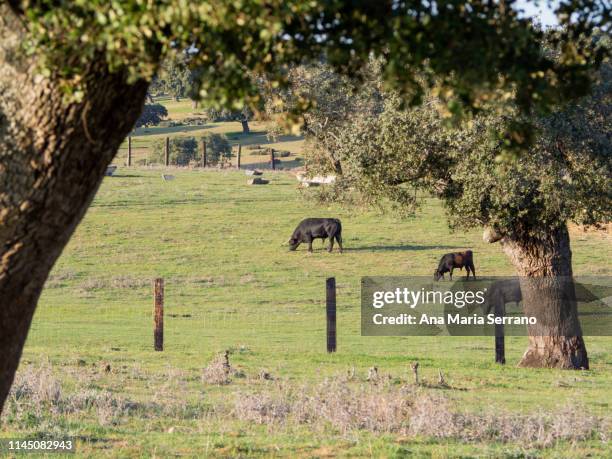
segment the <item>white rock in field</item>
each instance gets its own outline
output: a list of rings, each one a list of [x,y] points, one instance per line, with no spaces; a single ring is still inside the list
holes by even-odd
[[[170,181],[175,179],[175,176],[166,174],[162,174],[162,179],[165,181]]]
[[[333,184],[336,180],[336,175],[320,176],[316,176],[308,178],[304,172],[300,172],[295,175],[297,179],[304,187],[313,186],[317,186],[323,184]]]

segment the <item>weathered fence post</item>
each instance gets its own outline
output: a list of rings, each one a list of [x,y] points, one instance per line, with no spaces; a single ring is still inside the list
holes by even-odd
[[[415,362],[411,363],[411,368],[413,372],[415,380],[415,384],[418,385],[419,385],[419,379],[418,372],[419,364],[418,362]]]
[[[327,353],[336,352],[337,347],[336,336],[336,283],[334,277],[326,279],[326,306],[327,328]]]
[[[169,166],[169,154],[170,150],[169,143],[169,137],[166,137],[165,140],[165,166]]]
[[[163,351],[163,320],[164,286],[164,282],[162,278],[157,278],[154,282],[154,347],[155,351]]]
[[[206,140],[204,139],[202,139],[202,167],[205,168],[206,168],[207,164],[207,149]]]
[[[238,146],[237,157],[237,169],[240,169],[241,167],[241,145],[239,142]]]
[[[132,160],[132,140],[131,136],[128,136],[128,141],[127,160],[127,165],[128,167],[131,166]]]
[[[274,150],[272,147],[270,150],[271,161],[272,169],[275,170],[275,157]]]
[[[495,347],[496,363],[505,364],[505,346],[504,327],[503,323],[495,323]],[[494,306],[494,314],[496,319],[505,316],[505,305],[503,299],[498,298]]]

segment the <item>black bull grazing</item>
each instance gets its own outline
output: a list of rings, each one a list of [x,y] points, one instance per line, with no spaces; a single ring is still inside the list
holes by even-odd
[[[330,242],[328,250],[330,253],[333,249],[334,239],[338,242],[339,250],[342,253],[342,235],[341,237],[342,228],[340,220],[332,218],[308,218],[301,221],[293,233],[289,241],[290,250],[294,251],[302,243],[308,243],[308,251],[312,253],[312,240],[319,238],[324,240],[329,237]]]
[[[446,254],[442,256],[438,267],[434,273],[434,278],[436,281],[444,277],[445,272],[449,272],[450,278],[452,280],[453,269],[456,268],[462,269],[464,267],[466,268],[467,276],[469,279],[470,269],[475,279],[475,270],[473,260],[473,254],[471,250],[466,251]]]

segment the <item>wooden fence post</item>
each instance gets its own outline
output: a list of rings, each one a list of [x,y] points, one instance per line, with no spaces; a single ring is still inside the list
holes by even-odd
[[[326,307],[327,329],[327,353],[336,352],[337,347],[336,334],[336,285],[335,278],[331,277],[326,280]]]
[[[241,167],[241,145],[239,142],[238,146],[237,159],[237,169],[240,169]]]
[[[127,165],[128,167],[131,166],[132,160],[132,140],[131,136],[128,136],[128,142],[127,161]]]
[[[272,169],[275,170],[275,157],[274,150],[272,147],[270,150],[271,161]]]
[[[207,149],[206,140],[204,139],[202,139],[202,167],[205,168],[206,168],[207,164]]]
[[[165,140],[165,151],[164,149],[165,155],[165,166],[169,166],[169,155],[170,151],[169,142],[169,137],[166,137]]]
[[[496,322],[495,327],[495,347],[496,363],[505,364],[505,344],[504,327],[503,323],[497,324]],[[496,318],[505,316],[505,305],[503,299],[499,298],[496,302],[494,306],[494,313]]]
[[[163,318],[164,288],[164,281],[161,277],[154,280],[154,347],[155,351],[163,351]]]

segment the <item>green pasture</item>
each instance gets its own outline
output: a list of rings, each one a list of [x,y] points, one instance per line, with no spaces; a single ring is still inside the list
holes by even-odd
[[[608,337],[587,337],[592,369],[582,372],[519,369],[515,366],[526,345],[526,337],[506,338],[506,367],[494,364],[493,337],[360,337],[360,280],[362,276],[431,276],[442,253],[469,248],[474,251],[478,276],[513,274],[512,268],[498,246],[483,243],[480,230],[449,231],[440,201],[424,197],[418,215],[406,220],[353,209],[318,205],[304,197],[293,174],[267,171],[268,186],[248,186],[245,173],[234,170],[194,170],[152,167],[125,167],[127,140],[113,162],[120,167],[114,176],[106,178],[93,203],[48,280],[28,338],[14,392],[0,423],[0,438],[40,438],[75,437],[82,457],[252,457],[484,457],[609,457],[610,425],[580,439],[534,446],[511,440],[502,441],[500,432],[491,432],[489,440],[404,435],[363,429],[346,430],[335,424],[260,423],[248,418],[238,400],[250,394],[277,394],[285,390],[318,390],[319,385],[354,375],[346,390],[372,387],[366,378],[372,366],[396,388],[414,386],[410,364],[418,360],[421,385],[414,387],[419,395],[444,398],[455,411],[476,416],[482,413],[532,417],[569,409],[577,412],[575,423],[588,424],[588,416],[605,417],[610,410],[612,354]],[[268,122],[251,121],[251,134],[243,136],[239,122],[208,123],[203,126],[149,127],[132,132],[133,162],[146,158],[153,142],[168,136],[201,136],[208,132],[225,133],[233,145],[242,144],[242,164],[267,169],[268,157],[253,154],[253,144],[292,152],[280,167],[300,166],[304,139],[286,135],[271,143],[267,136]],[[318,240],[312,255],[303,247],[291,253],[285,244],[297,222],[308,216],[334,216],[342,219],[345,252],[328,254]],[[576,275],[610,275],[611,235],[572,228],[574,271]],[[337,279],[338,351],[330,355],[325,352],[325,278],[332,276]],[[153,351],[152,320],[152,280],[158,276],[165,280],[165,348],[162,353]],[[233,373],[230,384],[213,384],[203,370],[227,350]],[[167,106],[172,121],[204,116],[190,101],[157,100]],[[174,181],[162,181],[162,173],[175,175]],[[260,412],[275,411],[263,401]],[[441,371],[446,383],[437,383]]]
[[[320,457],[343,456],[394,457],[460,457],[489,456],[524,457],[604,457],[612,453],[608,444],[597,439],[550,444],[547,448],[532,449],[513,443],[414,438],[363,431],[339,434],[332,425],[316,430],[307,425],[274,427],[214,416],[215,407],[239,393],[260,390],[284,380],[286,384],[316,384],[330,376],[346,374],[351,367],[362,381],[372,365],[400,381],[411,382],[410,362],[419,361],[424,390],[441,395],[466,412],[494,411],[527,414],[552,411],[566,406],[579,407],[598,417],[609,413],[612,390],[612,349],[608,337],[587,337],[591,371],[528,370],[515,367],[526,345],[526,337],[510,337],[506,344],[507,366],[494,364],[493,337],[360,337],[360,277],[383,275],[431,275],[442,253],[469,248],[473,249],[477,275],[505,275],[514,272],[499,246],[483,243],[480,230],[449,231],[440,201],[423,197],[422,209],[414,218],[406,220],[331,206],[320,206],[304,199],[292,174],[268,172],[269,186],[248,186],[245,174],[237,171],[170,170],[174,181],[163,182],[160,169],[119,168],[115,176],[106,178],[86,216],[55,267],[40,300],[22,360],[22,367],[49,365],[65,391],[100,390],[137,402],[161,405],[151,414],[127,414],[115,423],[102,423],[96,415],[58,414],[52,427],[40,421],[1,424],[0,437],[10,437],[62,431],[78,438],[81,454],[114,457],[166,457],[171,455],[233,457],[257,456]],[[298,222],[306,216],[333,216],[342,219],[345,253],[327,253],[318,240],[312,255],[303,247],[292,253],[283,245]],[[608,234],[573,231],[574,274],[609,275],[612,247]],[[335,275],[338,285],[338,353],[325,353],[325,278]],[[165,352],[153,351],[152,324],[152,278],[165,278]],[[243,376],[226,385],[211,385],[201,380],[202,371],[217,354],[229,349],[231,363]],[[187,401],[194,413],[177,416],[165,415],[163,405]],[[448,386],[433,387],[441,369]],[[262,371],[270,373],[275,381],[257,378]]]

